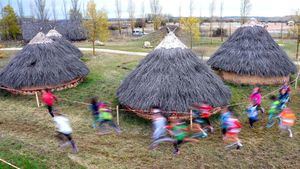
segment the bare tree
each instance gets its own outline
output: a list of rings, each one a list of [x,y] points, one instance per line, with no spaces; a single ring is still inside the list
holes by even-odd
[[[115,0],[115,4],[117,17],[118,26],[119,34],[121,35],[122,34],[121,25],[121,17],[122,11],[121,4],[121,0]]]
[[[3,5],[0,0],[0,12],[1,16],[0,14],[0,20],[3,16]]]
[[[146,17],[145,14],[145,3],[143,0],[141,8],[142,20],[142,31],[144,32],[145,31],[145,27],[146,23],[145,18]]]
[[[179,12],[178,10],[179,14],[179,27],[181,27],[181,23],[180,20],[182,16],[182,1],[180,1],[179,6],[179,10],[178,8]]]
[[[63,0],[63,4],[62,8],[63,14],[65,19],[67,20],[68,18],[67,5],[66,0]]]
[[[295,24],[297,35],[296,54],[296,59],[299,60],[299,52],[300,36],[300,8],[298,11],[297,10],[294,18]]]
[[[221,0],[220,7],[220,19],[219,17],[220,21],[220,26],[219,24],[220,30],[221,42],[223,42],[224,36],[223,28],[224,30],[223,25],[224,27],[223,22],[223,12],[224,2],[225,1]]]
[[[24,10],[22,0],[17,0],[18,11],[19,15],[20,18],[24,18]]]
[[[46,7],[46,0],[35,0],[35,4],[37,17],[39,20],[44,21],[48,19],[48,9]]]
[[[215,5],[215,0],[211,0],[209,7],[210,21],[209,31],[209,35],[211,40],[211,45],[213,41],[212,37],[213,33],[213,23],[214,19]]]
[[[194,0],[190,0],[190,1],[189,7],[190,17],[192,17],[194,8]]]
[[[30,1],[30,8],[29,6],[30,10],[30,14],[32,19],[36,18],[35,17],[35,11],[34,7],[35,5],[33,1]]]
[[[52,12],[53,18],[56,22],[57,17],[56,6],[55,0],[51,0]]]
[[[180,2],[178,10],[179,14],[179,18],[183,17],[182,16],[182,4]]]
[[[82,15],[80,11],[80,0],[71,0],[71,4],[70,15],[70,20],[82,21],[80,20],[82,20]]]
[[[241,16],[241,24],[247,23],[246,22],[248,16],[249,16],[251,9],[252,6],[250,0],[241,0],[240,12]]]
[[[12,6],[11,1],[12,0],[7,0],[7,4],[11,6]]]
[[[128,12],[130,20],[131,29],[132,33],[134,31],[135,23],[135,5],[133,1],[134,0],[128,0]]]
[[[160,1],[158,0],[150,0],[150,5],[151,13],[153,18],[154,26],[154,30],[158,30],[161,24],[162,19],[161,14],[162,8],[160,4]]]
[[[82,9],[81,7],[82,11],[82,14],[83,18],[87,18],[87,11],[86,6],[87,6],[85,1],[83,1],[82,4]]]

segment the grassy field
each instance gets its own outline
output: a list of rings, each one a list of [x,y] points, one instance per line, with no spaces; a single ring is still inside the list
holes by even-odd
[[[125,51],[136,52],[149,52],[153,50],[153,48],[143,48],[144,42],[145,41],[143,37],[137,38],[127,37],[117,38],[119,37],[114,37],[112,41],[106,42],[105,41],[105,46],[96,46],[96,48],[103,49],[121,50]],[[211,39],[207,37],[201,37],[201,38],[199,42],[195,42],[192,50],[198,55],[201,56],[209,56],[213,55],[216,51],[222,44],[223,43],[219,37],[215,37],[212,39],[212,43],[211,44]],[[290,58],[295,59],[296,53],[296,40],[294,39],[275,39],[275,40],[286,52],[290,57]],[[3,43],[4,48],[5,47],[22,47],[23,44],[20,42],[9,41],[11,42],[7,42]],[[74,42],[75,45],[79,47],[86,48],[92,48],[92,43],[87,41],[84,41],[80,42]],[[152,44],[154,47],[158,45],[159,41],[155,40]],[[226,38],[224,38],[225,42]]]
[[[143,45],[144,41],[142,38],[138,39],[130,39],[126,38],[124,39],[120,39],[117,41],[107,42],[106,41],[105,46],[98,46],[95,48],[105,49],[122,50],[126,51],[139,52],[149,52],[153,50],[154,49],[147,49],[143,48]],[[206,37],[202,37],[200,41],[195,43],[193,49],[193,50],[197,55],[202,56],[211,56],[220,46],[223,42],[218,38],[213,38],[212,45],[210,39]],[[276,41],[287,53],[292,59],[294,59],[296,54],[296,40],[284,39],[282,40],[276,40]],[[75,45],[79,47],[83,47],[90,48],[93,46],[90,42],[76,42]],[[154,47],[159,44],[156,43],[152,44]],[[226,40],[225,38],[224,41]]]
[[[258,123],[256,129],[250,129],[247,124],[247,117],[241,113],[244,106],[235,108],[235,112],[244,124],[240,137],[244,145],[242,150],[225,151],[217,121],[215,119],[216,133],[196,144],[187,144],[182,146],[180,156],[172,156],[172,146],[168,144],[162,145],[156,151],[149,151],[147,148],[150,142],[151,128],[151,123],[126,112],[121,112],[120,119],[120,125],[123,131],[121,135],[114,135],[100,136],[96,135],[96,131],[91,128],[91,115],[86,106],[64,101],[59,101],[59,108],[71,119],[74,132],[73,137],[78,144],[79,154],[71,154],[70,149],[60,150],[54,137],[55,129],[50,117],[44,107],[37,108],[34,96],[14,96],[0,89],[0,157],[22,168],[122,168],[296,168],[300,168],[300,125],[294,127],[295,137],[291,139],[280,133],[277,127],[266,129],[260,126],[266,125],[266,117]],[[55,93],[61,98],[85,102],[92,96],[97,95],[103,100],[117,104],[115,92],[121,81],[130,71],[124,68],[133,69],[143,57],[134,56],[99,54],[95,57],[85,57],[84,59],[91,71],[85,82],[81,83],[77,88]],[[252,88],[251,86],[229,85],[233,94],[232,103],[237,103],[246,99]],[[299,91],[293,91],[291,107],[297,114],[300,110],[299,104],[300,96]],[[264,95],[277,87],[263,87]],[[0,168],[9,168],[9,167],[0,162]],[[268,107],[269,102],[265,101],[263,106]],[[6,59],[2,59],[2,63],[7,63]]]

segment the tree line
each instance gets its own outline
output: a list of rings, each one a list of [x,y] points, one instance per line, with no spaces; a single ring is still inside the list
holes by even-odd
[[[106,41],[109,37],[108,27],[110,26],[105,9],[97,10],[96,3],[92,0],[87,1],[77,0],[62,0],[62,12],[65,20],[75,20],[83,23],[88,32],[88,37],[94,44],[96,40]],[[144,29],[146,24],[146,20],[153,22],[153,29],[158,30],[166,21],[167,16],[162,13],[163,8],[159,0],[144,0],[141,4],[141,13],[140,17],[136,17],[136,4],[134,0],[127,0],[128,7],[127,10],[129,18],[130,28],[133,33],[135,26],[140,26],[144,33]],[[24,9],[22,0],[17,0],[17,8],[18,12],[16,13],[11,5],[2,6],[1,1],[0,4],[1,14],[0,27],[1,37],[4,39],[13,40],[21,35],[20,25],[24,17]],[[188,33],[190,41],[190,47],[192,48],[194,42],[199,41],[200,37],[200,26],[203,21],[201,15],[201,9],[196,11],[200,11],[199,17],[194,16],[195,9],[194,0],[188,0],[190,17],[181,17],[181,4],[179,4],[179,26]],[[30,6],[31,18],[41,21],[48,21],[51,15],[53,20],[57,20],[57,10],[55,0],[32,0]],[[218,18],[219,25],[218,32],[222,42],[225,31],[223,22],[224,0],[220,0],[219,16],[216,18],[216,0],[209,0],[209,31],[210,43],[213,43],[213,24]],[[251,11],[252,5],[250,0],[240,0],[240,19],[241,25],[246,23]],[[118,28],[117,28],[120,35],[122,34],[122,4],[123,0],[115,0],[115,10]],[[295,16],[296,25],[298,25],[294,31],[297,33],[298,37],[297,43],[299,44],[299,21],[299,11]],[[145,8],[147,1],[150,8],[150,14],[146,15]],[[46,4],[50,2],[51,4],[50,9]],[[299,45],[297,45],[297,51],[299,51]],[[71,4],[69,8],[67,4]]]

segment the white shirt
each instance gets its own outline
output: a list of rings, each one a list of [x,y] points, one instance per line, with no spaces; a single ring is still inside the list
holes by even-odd
[[[72,129],[70,125],[69,119],[63,116],[55,116],[53,119],[54,122],[56,126],[58,132],[60,132],[64,134],[70,134],[72,133]]]

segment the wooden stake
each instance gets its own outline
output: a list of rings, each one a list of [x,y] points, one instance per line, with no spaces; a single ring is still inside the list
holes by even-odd
[[[193,113],[191,109],[190,112],[190,126],[192,130],[193,124],[193,117],[192,114],[193,116],[192,112]]]
[[[116,106],[117,116],[117,124],[119,127],[119,105]]]
[[[20,168],[2,159],[0,159],[0,161],[12,167],[12,168],[19,169],[20,169]]]
[[[35,93],[37,105],[39,108],[40,106],[38,95],[36,91]]]

